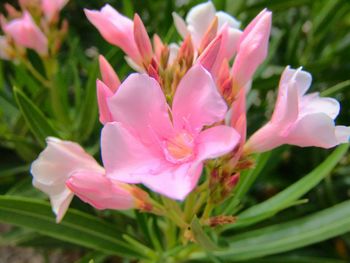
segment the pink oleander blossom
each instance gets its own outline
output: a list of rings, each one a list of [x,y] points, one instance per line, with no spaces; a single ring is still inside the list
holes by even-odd
[[[295,70],[288,67],[283,72],[280,82],[277,101],[273,115],[270,121],[264,126],[252,135],[246,146],[246,150],[250,152],[262,152],[270,150],[284,144],[296,145],[302,147],[314,146],[324,148],[330,148],[342,143],[348,142],[350,134],[350,127],[342,126],[336,126],[333,121],[339,113],[340,107],[338,101],[332,98],[321,98],[318,93],[305,94],[310,87],[312,78],[310,74],[300,69]]]
[[[41,0],[41,4],[42,10],[45,16],[48,21],[51,21],[57,17],[62,8],[66,5],[69,0]]]
[[[101,141],[102,157],[107,177],[127,183],[142,183],[154,191],[174,199],[183,200],[190,191],[196,186],[202,170],[204,160],[216,158],[233,150],[239,140],[240,135],[232,128],[224,125],[220,125],[202,130],[206,126],[210,126],[223,120],[227,110],[227,106],[220,95],[210,74],[201,66],[195,66],[189,70],[178,85],[173,101],[171,111],[167,103],[164,95],[157,81],[145,74],[132,74],[122,83],[115,94],[108,99],[108,106],[114,122],[107,123],[103,128]]]
[[[228,31],[229,46],[231,49],[229,53],[230,59],[235,51],[235,43],[238,42],[239,36],[242,32],[239,30],[240,22],[230,15],[226,13],[221,11],[217,12],[214,6],[211,1],[207,1],[209,2],[199,4],[190,9],[186,17],[186,22],[177,14],[174,11],[173,16],[175,25],[177,30],[184,40],[187,36],[187,35],[191,35],[193,43],[196,49],[200,49],[199,48],[207,31],[215,17],[219,18],[218,19],[218,33],[222,30],[225,24],[227,25]]]
[[[234,83],[238,88],[242,88],[246,86],[252,78],[254,73],[260,64],[263,62],[267,55],[268,51],[269,36],[270,36],[272,17],[272,13],[265,9],[257,16],[254,19],[245,29],[240,37],[237,54],[232,69],[232,74]]]
[[[139,64],[141,61],[141,55],[136,44],[134,36],[134,24],[132,20],[122,15],[111,6],[107,4],[99,11],[95,10],[90,10],[84,9],[85,13],[88,19],[98,30],[105,40],[111,44],[119,47],[131,58],[134,63]]]
[[[53,211],[56,215],[56,221],[60,222],[65,214],[74,195],[75,194],[80,197],[83,201],[87,202],[99,209],[109,208],[114,209],[126,209],[134,207],[135,203],[134,199],[128,190],[130,186],[128,186],[122,183],[113,181],[105,177],[105,170],[96,162],[94,158],[84,151],[82,147],[76,143],[68,141],[64,141],[50,136],[47,140],[47,146],[37,159],[32,163],[31,170],[33,177],[33,185],[48,195],[50,199]]]
[[[19,18],[14,19],[7,23],[3,24],[3,29],[5,33],[11,36],[14,40],[16,44],[23,47],[32,49],[41,55],[46,55],[48,51],[48,41],[45,35],[35,23],[32,17],[28,11],[24,11],[23,16]]]

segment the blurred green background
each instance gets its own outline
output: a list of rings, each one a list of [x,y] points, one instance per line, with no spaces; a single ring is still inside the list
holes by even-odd
[[[350,2],[345,0],[271,0],[267,1],[249,0],[215,0],[216,9],[228,12],[241,21],[243,29],[262,9],[267,8],[273,11],[273,25],[268,58],[256,73],[251,92],[248,98],[248,129],[250,134],[262,125],[270,116],[274,105],[280,74],[286,65],[297,67],[302,66],[314,76],[311,91],[320,91],[323,95],[337,98],[342,105],[341,114],[335,122],[346,125],[350,125],[350,91]],[[83,106],[73,107],[77,105],[84,105],[84,100],[94,97],[95,80],[98,75],[97,64],[97,54],[102,54],[107,57],[122,80],[131,70],[124,61],[122,52],[104,41],[97,31],[85,18],[82,8],[97,9],[108,3],[131,18],[134,12],[140,14],[150,35],[156,33],[168,42],[178,42],[180,39],[173,25],[171,12],[175,11],[182,15],[186,14],[189,9],[202,1],[171,0],[161,1],[150,0],[136,1],[120,0],[98,1],[71,0],[61,14],[69,21],[69,36],[61,51],[59,58],[63,66],[60,70],[62,93],[70,98],[67,104],[67,110],[72,122],[70,128],[56,126],[60,133],[82,144],[99,159],[98,140],[101,126],[98,122],[96,103],[89,104],[89,111],[80,116]],[[31,162],[41,150],[41,145],[36,141],[19,113],[11,88],[14,83],[15,76],[22,73],[14,69],[10,62],[0,61],[0,194],[6,194],[44,198],[41,194],[31,186],[31,177],[28,171]],[[311,148],[301,148],[285,146],[275,150],[267,165],[243,202],[248,206],[268,198],[296,181],[315,167],[328,155],[330,151]],[[257,226],[285,221],[323,209],[350,198],[350,159],[347,155],[328,178],[320,184],[307,195],[308,203],[287,210]],[[350,235],[347,234],[327,241],[265,260],[255,260],[251,262],[350,262]],[[60,247],[60,251],[71,256],[61,262],[73,262],[80,255],[84,255],[84,250],[17,228],[0,235],[0,246],[35,246],[38,253],[47,256],[53,247]],[[45,106],[45,94],[36,93],[35,80],[24,74],[15,84],[27,93],[34,96],[44,112],[48,111]],[[73,207],[94,213],[92,209],[78,200],[74,200]],[[309,258],[328,257],[336,259],[332,261],[313,261]],[[87,125],[83,135],[78,132],[84,125]],[[77,91],[78,84],[83,84],[84,89]],[[108,259],[112,262],[119,262],[119,259]],[[107,216],[110,212],[103,212],[101,216]],[[88,120],[80,122],[84,115]]]

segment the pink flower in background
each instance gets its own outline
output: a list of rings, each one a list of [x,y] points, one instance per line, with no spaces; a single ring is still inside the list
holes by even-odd
[[[47,146],[37,159],[32,163],[31,170],[33,177],[33,185],[48,195],[50,199],[53,211],[56,215],[56,221],[60,222],[65,214],[74,195],[78,195],[83,200],[100,209],[104,208],[125,209],[134,207],[134,201],[125,184],[110,181],[104,176],[105,172],[103,168],[88,154],[76,143],[68,141],[64,141],[50,136],[47,140]],[[90,186],[95,185],[93,189]]]
[[[46,37],[36,24],[30,14],[26,11],[24,11],[23,16],[19,18],[13,20],[7,23],[3,24],[3,29],[5,33],[11,36],[14,40],[16,44],[23,47],[32,49],[41,55],[46,55],[48,51],[48,41]]]
[[[57,17],[62,8],[66,5],[69,0],[40,0],[42,1],[41,4],[43,12],[45,16],[48,21],[51,21]]]
[[[272,13],[265,9],[246,27],[240,39],[237,55],[234,62],[232,70],[232,74],[234,83],[239,88],[245,87],[249,82],[252,78],[254,73],[259,65],[264,61],[267,55],[269,39],[271,28]]]
[[[280,82],[277,101],[273,115],[270,121],[264,126],[252,135],[245,148],[250,152],[262,152],[270,150],[284,144],[296,145],[301,147],[314,146],[324,148],[330,148],[342,143],[347,143],[350,135],[350,127],[342,126],[335,126],[334,121],[338,114],[340,109],[338,101],[332,98],[321,98],[318,93],[305,94],[310,87],[312,78],[310,74],[300,69],[295,70],[288,67],[283,72]]]
[[[210,74],[202,66],[195,66],[188,71],[179,84],[174,97],[171,111],[159,85],[154,79],[144,74],[132,74],[122,83],[113,97],[108,99],[109,109],[115,122],[106,124],[103,129],[101,145],[102,149],[102,157],[107,177],[127,183],[142,183],[154,191],[175,199],[183,200],[190,191],[196,186],[202,170],[204,160],[218,157],[231,151],[239,141],[239,134],[231,127],[220,125],[203,130],[204,126],[209,126],[223,120],[227,110],[227,106],[218,92]]]
[[[103,81],[97,80],[97,97],[99,109],[99,119],[102,124],[113,121],[112,117],[107,104],[107,99],[112,96],[113,96],[120,84],[119,78],[115,72],[112,67],[104,57],[100,54],[99,59],[100,70]]]
[[[209,2],[199,4],[193,7],[188,13],[186,17],[186,22],[177,14],[174,11],[173,16],[175,25],[177,30],[184,40],[187,36],[187,35],[191,35],[194,46],[198,50],[211,24],[216,16],[218,19],[218,33],[220,33],[226,23],[228,29],[228,42],[230,43],[229,48],[231,48],[229,55],[229,60],[235,52],[235,44],[238,40],[241,33],[240,29],[239,31],[240,22],[230,15],[226,13],[221,11],[217,12],[214,6],[211,1],[207,1]]]
[[[111,44],[119,47],[138,65],[141,61],[141,56],[135,41],[134,34],[134,24],[132,20],[122,15],[112,7],[107,4],[99,11],[94,10],[90,10],[84,9],[85,13],[88,19],[98,30],[105,40]]]

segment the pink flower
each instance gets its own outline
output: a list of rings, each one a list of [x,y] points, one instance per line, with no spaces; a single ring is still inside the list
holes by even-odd
[[[101,210],[104,209],[110,209],[123,210],[133,208],[135,207],[136,200],[131,193],[132,187],[126,184],[114,181],[106,177],[104,173],[98,173],[91,171],[84,171],[78,170],[71,174],[71,175],[66,182],[66,186],[83,201],[88,203],[94,207]]]
[[[26,11],[24,11],[23,16],[19,18],[13,20],[8,23],[5,23],[3,26],[4,31],[13,38],[16,44],[23,47],[33,49],[41,55],[46,55],[48,51],[48,41],[46,37],[33,20],[30,14]]]
[[[69,0],[41,0],[42,9],[45,16],[48,21],[51,21],[57,17],[62,8],[66,5]]]
[[[246,27],[241,36],[236,58],[233,65],[232,72],[234,83],[238,88],[242,88],[246,86],[248,82],[252,79],[254,73],[259,65],[263,62],[267,55],[268,49],[268,44],[271,27],[271,23],[272,13],[265,9]]]
[[[89,21],[99,30],[100,34],[104,37],[106,41],[121,48],[136,64],[139,64],[141,60],[141,56],[135,41],[134,34],[134,25],[133,21],[126,17],[122,15],[112,7],[107,4],[99,11],[94,10],[90,10],[84,9],[85,13]]]
[[[350,134],[350,127],[340,126],[335,126],[334,121],[338,114],[340,109],[338,101],[331,98],[321,98],[318,93],[313,93],[305,95],[310,86],[312,78],[309,73],[301,70],[301,68],[295,70],[288,67],[284,71],[280,80],[278,96],[274,112],[270,121],[263,127],[253,134],[247,143],[246,148],[248,152],[262,152],[270,150],[284,144],[296,145],[302,147],[314,146],[324,148],[330,148],[342,143],[348,142]]]
[[[228,29],[229,47],[234,48],[235,44],[234,43],[238,41],[238,37],[241,33],[240,29],[239,31],[240,22],[233,17],[226,13],[221,11],[217,12],[214,6],[211,1],[194,6],[189,12],[186,17],[186,22],[177,14],[173,12],[173,15],[175,26],[180,35],[185,39],[187,35],[191,35],[194,46],[198,50],[203,40],[205,35],[211,24],[216,16],[218,19],[218,31],[220,32],[226,23]],[[229,59],[231,58],[235,51],[236,50],[231,50]]]
[[[99,209],[107,208],[120,209],[125,209],[134,207],[134,201],[125,184],[114,182],[104,176],[105,172],[103,168],[88,154],[76,143],[68,141],[64,141],[50,136],[47,140],[47,146],[37,159],[32,163],[31,170],[33,177],[33,185],[48,195],[50,199],[53,211],[56,215],[56,221],[60,222],[65,214],[74,195],[75,194],[87,202]],[[93,189],[91,187],[95,185]]]
[[[121,84],[114,96],[108,99],[108,105],[113,118],[116,122],[106,124],[103,129],[101,145],[102,149],[102,157],[106,170],[107,177],[120,181],[130,183],[142,183],[154,191],[172,198],[182,200],[196,186],[202,170],[204,160],[216,158],[229,152],[234,148],[239,140],[239,134],[231,127],[220,125],[203,130],[204,126],[209,126],[223,120],[227,110],[227,106],[218,92],[210,74],[202,66],[195,66],[189,70],[179,83],[173,101],[171,111],[159,85],[154,79],[144,74],[132,74]]]

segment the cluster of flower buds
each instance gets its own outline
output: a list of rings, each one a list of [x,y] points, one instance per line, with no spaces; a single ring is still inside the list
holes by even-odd
[[[4,6],[7,12],[7,16],[1,15],[0,17],[1,27],[4,35],[0,36],[0,58],[7,60],[16,60],[24,56],[26,49],[31,49],[44,58],[50,54],[56,54],[69,27],[67,22],[65,19],[59,26],[59,12],[69,0],[19,0],[20,11],[8,3],[7,2]]]
[[[88,19],[108,42],[122,49],[127,54],[126,61],[139,73],[133,73],[121,82],[112,67],[104,57],[100,55],[100,67],[102,80],[97,80],[97,95],[101,122],[103,126],[101,136],[101,150],[104,169],[77,144],[48,138],[48,146],[33,164],[34,185],[49,195],[55,211],[60,221],[74,194],[99,209],[119,209],[148,207],[149,212],[153,209],[146,194],[134,184],[141,184],[154,192],[176,200],[183,200],[197,185],[205,165],[210,170],[211,177],[208,190],[214,203],[220,202],[229,195],[239,178],[240,171],[253,166],[248,157],[251,153],[268,151],[283,144],[329,148],[348,141],[350,127],[335,126],[333,121],[339,112],[339,103],[334,99],[322,98],[316,93],[305,95],[311,83],[311,75],[305,71],[286,68],[281,79],[276,107],[271,120],[262,128],[257,131],[246,141],[246,96],[250,89],[254,72],[267,56],[272,13],[264,9],[242,32],[239,28],[240,23],[227,13],[217,11],[210,1],[191,8],[185,20],[175,13],[173,15],[176,27],[183,40],[180,44],[175,43],[165,44],[156,34],[151,41],[138,14],[132,20],[122,15],[108,4],[99,11],[85,10]]]

